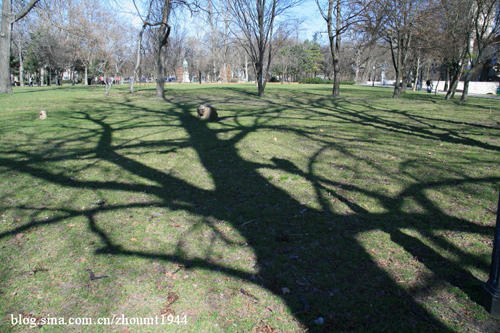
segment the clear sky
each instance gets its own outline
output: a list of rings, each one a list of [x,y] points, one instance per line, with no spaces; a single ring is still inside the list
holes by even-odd
[[[303,40],[307,39],[312,40],[314,33],[319,31],[323,32],[327,31],[326,23],[319,13],[319,10],[315,0],[306,0],[302,5],[292,10],[292,14],[298,18],[303,18],[304,22],[301,27],[301,31],[300,35]],[[322,34],[323,41],[326,41],[326,35]]]
[[[289,13],[292,17],[303,20],[304,22],[301,26],[299,33],[300,38],[303,40],[307,39],[311,40],[315,32],[320,31],[326,32],[326,24],[322,17],[321,17],[315,0],[305,0],[303,4],[291,10]],[[124,5],[121,10],[125,13],[127,12],[132,13],[136,12],[131,0],[124,0]],[[135,26],[140,27],[142,22],[136,17],[132,17],[132,21]],[[322,33],[322,40],[324,44],[326,41],[326,36]],[[188,23],[186,28],[189,28]],[[189,22],[188,18],[187,22]]]

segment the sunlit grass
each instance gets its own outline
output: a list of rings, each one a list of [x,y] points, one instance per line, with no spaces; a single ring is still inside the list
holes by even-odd
[[[188,316],[188,325],[170,325],[166,329],[183,332],[218,331],[250,332],[271,330],[376,331],[430,330],[471,331],[499,325],[481,307],[481,285],[487,278],[499,185],[500,113],[497,100],[473,99],[464,105],[425,93],[408,93],[399,100],[390,99],[391,90],[350,86],[342,88],[342,99],[330,99],[331,86],[269,85],[264,98],[259,98],[253,85],[171,85],[166,86],[166,102],[154,99],[154,85],[139,86],[137,94],[128,94],[126,87],[114,87],[108,97],[102,87],[18,88],[13,96],[0,96],[0,206],[1,296],[2,327],[10,327],[10,314],[35,317],[152,317],[167,313]],[[196,121],[196,106],[205,102],[217,107],[221,121],[210,123]],[[114,325],[99,330],[165,331],[165,326],[147,327]],[[86,268],[109,278],[90,281]],[[68,326],[42,327],[47,330],[65,332]],[[72,330],[95,331],[95,327],[71,326]],[[48,111],[47,120],[36,119],[41,109]],[[313,324],[318,317],[324,317],[324,325]],[[26,326],[14,326],[13,331],[24,331]]]

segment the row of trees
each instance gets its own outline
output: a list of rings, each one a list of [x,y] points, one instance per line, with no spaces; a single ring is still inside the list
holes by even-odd
[[[383,43],[390,51],[396,81],[393,97],[397,98],[399,94],[405,91],[408,84],[412,79],[416,82],[421,75],[421,63],[432,62],[445,69],[445,79],[450,81],[446,98],[452,97],[455,93],[459,79],[463,78],[465,87],[462,97],[462,102],[467,99],[469,81],[485,63],[498,55],[500,38],[500,4],[498,0],[339,0],[328,0],[327,5],[317,0],[317,4],[327,25],[334,68],[334,76],[338,78],[341,44],[342,37],[354,29],[369,43]],[[334,83],[333,95],[338,97],[338,79]]]
[[[0,92],[10,92],[9,56],[16,58],[20,75],[52,73],[57,81],[61,72],[78,73],[86,85],[90,76],[132,76],[131,92],[134,82],[143,76],[156,79],[158,98],[164,98],[164,77],[175,76],[183,59],[188,59],[190,73],[198,79],[228,81],[234,77],[247,80],[252,75],[257,84],[259,95],[263,95],[266,83],[274,74],[283,81],[305,76],[321,75],[333,81],[332,96],[339,96],[339,86],[342,79],[361,81],[380,72],[393,73],[396,82],[393,95],[396,99],[413,82],[438,76],[447,81],[447,98],[453,97],[460,79],[466,81],[462,101],[467,98],[468,82],[476,76],[486,63],[498,55],[500,36],[499,0],[316,0],[317,9],[324,21],[324,29],[311,41],[301,41],[298,34],[301,18],[287,16],[292,8],[301,4],[301,0],[144,0],[132,0],[135,8],[132,13],[141,20],[141,29],[133,28],[130,18],[119,14],[112,2],[93,0],[51,0],[13,1],[15,6],[9,7],[12,1],[4,0],[2,4],[2,22],[0,70]]]
[[[78,80],[75,74],[79,73],[79,80],[87,84],[91,77],[108,75],[113,76],[119,75],[130,57],[130,51],[134,44],[134,27],[116,15],[112,14],[111,10],[100,1],[96,0],[73,0],[63,1],[39,2],[35,10],[23,20],[16,23],[12,37],[13,45],[13,55],[16,59],[16,69],[21,79],[20,83],[24,85],[24,78],[28,77],[37,78],[43,83],[51,84],[51,78],[58,85],[61,81],[61,76],[63,72],[69,73],[72,84]],[[43,82],[45,77],[48,82]]]

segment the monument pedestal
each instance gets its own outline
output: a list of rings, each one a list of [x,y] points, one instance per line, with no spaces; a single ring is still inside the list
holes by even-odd
[[[184,75],[183,76],[182,83],[190,83],[189,76],[190,75],[186,72],[182,74]]]

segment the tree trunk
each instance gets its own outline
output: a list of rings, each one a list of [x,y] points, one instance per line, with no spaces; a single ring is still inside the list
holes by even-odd
[[[460,78],[463,69],[463,65],[464,64],[460,65],[457,63],[452,64],[453,67],[451,73],[451,79],[450,86],[447,92],[445,99],[448,100],[454,97]]]
[[[25,76],[24,69],[24,65],[22,53],[21,41],[19,41],[18,46],[19,65],[19,66],[20,86],[23,87],[25,86],[24,82],[25,82],[24,78]]]
[[[341,18],[341,6],[340,1],[337,1],[336,8],[336,24],[335,39],[334,48],[332,53],[333,63],[334,78],[333,87],[333,97],[335,98],[339,97],[340,93],[340,46],[341,42],[340,38]]]
[[[402,64],[401,57],[401,51],[398,47],[397,54],[396,52],[396,48],[393,41],[392,37],[391,36],[390,43],[391,54],[392,58],[395,72],[396,75],[395,80],[395,86],[393,94],[393,98],[399,98],[400,91],[400,84],[402,67],[401,62]],[[401,42],[399,42],[398,45],[401,45]]]
[[[359,47],[356,51],[356,59],[355,66],[356,64],[355,75],[355,82],[358,83],[359,81],[359,68],[361,64],[360,63],[360,52]]]
[[[449,76],[450,78],[449,72],[449,68],[450,67],[446,66],[445,74],[445,78],[444,91],[448,91],[449,83]]]
[[[447,100],[453,98],[455,94],[456,90],[458,86],[459,80],[458,78],[453,78],[451,82],[450,86],[445,98]]]
[[[245,81],[247,82],[249,81],[248,72],[248,64],[247,55],[245,52]]]
[[[31,0],[21,11],[14,15],[12,12],[12,0],[4,0],[2,3],[1,24],[0,29],[0,93],[13,93],[10,78],[10,59],[11,45],[12,29],[13,23],[21,19],[28,14],[30,10],[34,7],[39,0]]]
[[[405,94],[410,80],[410,72],[408,71],[404,77],[403,75],[402,82],[402,83],[400,87],[400,93]]]
[[[258,64],[256,64],[257,71],[256,75],[258,91],[258,96],[260,97],[264,96],[265,84],[263,74],[263,66]],[[263,57],[260,58],[263,60]]]
[[[417,57],[417,62],[414,74],[414,82],[413,88],[414,93],[417,89],[418,84],[419,80],[420,62],[420,57]]]
[[[156,97],[159,99],[165,99],[164,90],[164,82],[163,78],[164,74],[163,57],[162,52],[163,48],[167,45],[171,29],[168,23],[169,22],[169,18],[171,6],[171,0],[164,0],[163,4],[162,13],[162,20],[160,25],[158,29],[158,38],[157,61],[157,72]]]
[[[13,93],[11,82],[10,71],[10,62],[11,42],[11,38],[13,22],[12,16],[11,12],[12,6],[11,0],[4,0],[2,3],[1,24],[0,41],[0,93]]]
[[[333,84],[332,96],[335,98],[339,97],[340,95],[340,64],[338,59],[335,60],[333,64],[334,73]]]
[[[163,99],[165,98],[164,89],[164,82],[163,75],[164,77],[163,71],[164,73],[163,58],[161,51],[161,46],[158,51],[160,52],[160,53],[157,57],[156,62],[156,67],[157,71],[156,72],[156,97],[159,99]]]
[[[470,81],[472,71],[468,71],[464,78],[464,87],[460,102],[466,102],[468,98],[469,83]]]
[[[396,73],[395,83],[395,87],[393,93],[393,98],[399,98],[400,88],[400,71],[396,69],[395,71]]]
[[[134,69],[133,75],[130,79],[130,82],[129,93],[134,93],[134,83],[138,74],[139,66],[140,68],[141,54],[141,47],[143,35],[146,25],[143,25],[140,32],[139,31],[138,40],[137,44],[138,42],[136,53],[136,63]]]

